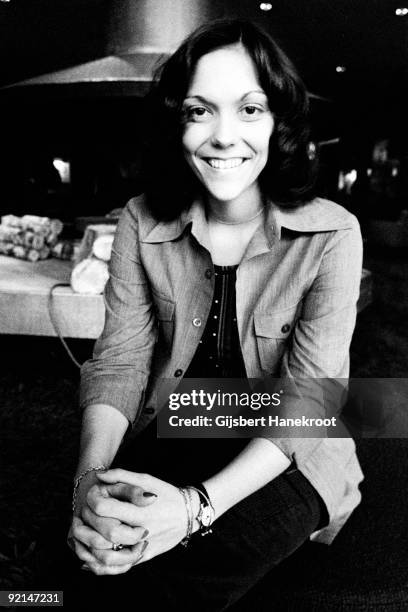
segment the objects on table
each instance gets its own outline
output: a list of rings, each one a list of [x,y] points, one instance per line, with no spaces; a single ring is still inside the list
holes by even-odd
[[[98,294],[102,293],[109,276],[108,267],[108,263],[110,259],[113,241],[116,228],[116,224],[110,223],[104,224],[97,224],[86,227],[84,235],[76,257],[74,266],[71,276],[71,286],[74,291],[78,293],[93,294]]]
[[[66,241],[60,241],[59,237],[63,229],[63,223],[58,219],[54,219],[33,215],[25,215],[21,217],[10,214],[1,217],[0,232],[0,254],[12,256],[34,262],[40,260],[44,260],[51,256],[57,257],[61,259],[71,259],[73,251],[72,244]]]

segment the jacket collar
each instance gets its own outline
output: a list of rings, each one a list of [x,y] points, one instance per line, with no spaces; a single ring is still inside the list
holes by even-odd
[[[209,244],[207,222],[204,207],[199,200],[195,200],[189,209],[181,213],[179,217],[172,221],[162,221],[155,224],[147,223],[145,227],[141,224],[140,238],[142,242],[149,243],[158,243],[176,240],[180,237],[185,230],[187,226],[191,224],[191,233],[196,237],[199,242],[208,248]]]
[[[280,239],[282,228],[301,233],[310,233],[332,231],[354,227],[354,217],[345,209],[341,206],[329,200],[321,198],[315,198],[315,199],[300,206],[295,208],[289,208],[276,205],[272,205],[276,232]]]
[[[323,232],[349,228],[353,226],[353,216],[342,207],[328,200],[316,197],[314,200],[293,209],[283,207],[270,201],[266,205],[267,210],[264,225],[259,227],[251,242],[251,249],[252,255],[261,253],[271,248],[273,242],[276,238],[281,239],[282,229],[287,229],[295,232],[304,233]],[[185,211],[175,220],[168,222],[159,222],[154,224],[148,223],[144,232],[141,226],[141,241],[149,243],[159,243],[178,239],[190,223],[191,225],[191,232],[203,246],[208,247],[208,227],[204,207],[200,200],[195,200],[189,209]]]

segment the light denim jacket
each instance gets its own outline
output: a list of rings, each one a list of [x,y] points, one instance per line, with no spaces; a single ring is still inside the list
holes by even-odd
[[[130,200],[121,216],[115,237],[110,265],[110,277],[105,290],[106,318],[104,330],[96,344],[93,358],[84,364],[81,374],[81,407],[101,402],[113,406],[126,416],[138,433],[157,415],[154,401],[162,378],[173,379],[175,389],[194,356],[209,314],[214,290],[214,271],[208,247],[207,221],[202,206],[198,201],[173,222],[156,222],[145,207],[144,196]],[[258,378],[268,374],[274,376],[347,378],[349,371],[349,347],[354,327],[362,264],[362,244],[358,221],[354,216],[335,203],[318,198],[298,209],[284,209],[272,203],[268,204],[264,222],[256,231],[237,270],[236,291],[237,319],[241,347],[248,378]],[[281,438],[271,440],[289,457],[295,460],[298,468],[312,484],[325,502],[330,520],[329,525],[311,536],[314,540],[330,543],[361,499],[358,486],[363,477],[356,457],[354,442],[349,438]]]

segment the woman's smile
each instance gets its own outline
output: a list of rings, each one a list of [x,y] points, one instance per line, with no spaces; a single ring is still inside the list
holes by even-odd
[[[212,168],[219,171],[231,170],[239,167],[245,162],[245,158],[236,157],[236,158],[223,159],[221,158],[203,158],[206,162]]]

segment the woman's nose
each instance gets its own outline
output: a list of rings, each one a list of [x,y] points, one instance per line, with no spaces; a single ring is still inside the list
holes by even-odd
[[[211,140],[213,145],[215,146],[224,148],[229,147],[236,143],[239,137],[239,129],[236,120],[230,116],[220,115],[215,122]]]

